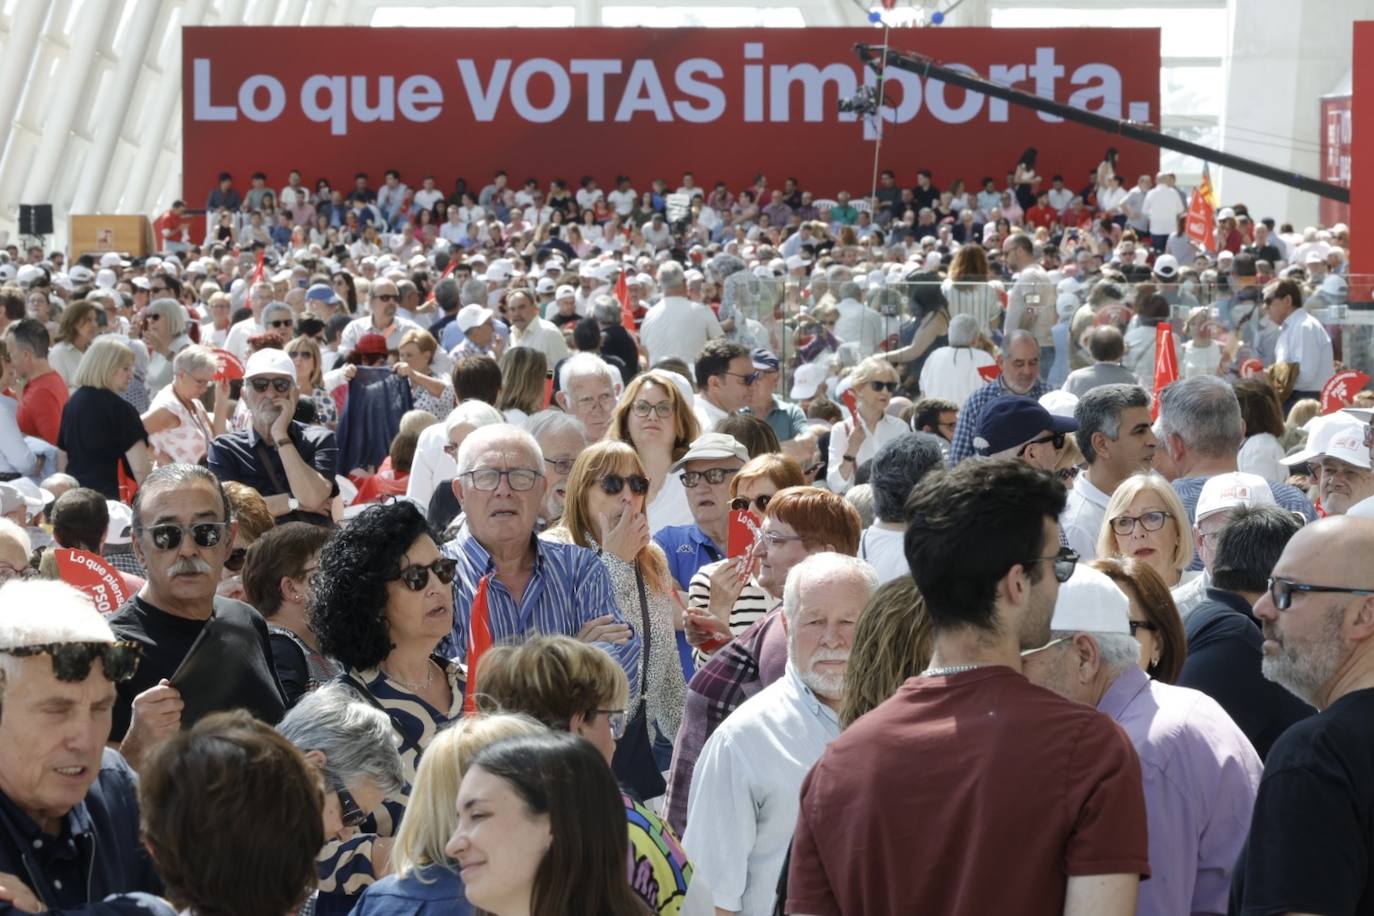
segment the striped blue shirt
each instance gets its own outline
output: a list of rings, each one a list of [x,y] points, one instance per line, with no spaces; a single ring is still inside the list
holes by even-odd
[[[965,459],[974,455],[973,440],[982,411],[991,401],[1002,396],[1013,394],[1004,384],[1004,376],[1000,376],[972,393],[958,412],[955,432],[947,457],[948,466],[952,468]],[[1025,395],[1037,400],[1051,389],[1038,377],[1032,387]]]
[[[516,643],[537,634],[575,636],[586,622],[604,615],[631,626],[632,637],[625,644],[593,643],[611,655],[624,668],[631,683],[637,683],[641,638],[632,622],[624,620],[615,599],[609,574],[595,551],[578,546],[553,542],[531,536],[535,558],[532,574],[518,605],[510,591],[494,575],[488,586],[488,610],[494,643]],[[473,595],[481,578],[494,570],[493,558],[464,525],[453,539],[442,546],[440,553],[459,562],[453,584],[455,614],[450,646],[445,649],[456,658],[465,658]]]

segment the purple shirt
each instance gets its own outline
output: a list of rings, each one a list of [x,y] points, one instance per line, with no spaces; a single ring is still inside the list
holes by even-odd
[[[1097,706],[1125,730],[1140,759],[1147,810],[1151,878],[1140,885],[1138,916],[1167,916],[1226,913],[1232,870],[1248,832],[1253,807],[1263,767],[1250,742],[1220,706],[1204,693],[1151,680],[1137,667],[1131,666],[1112,683]]]

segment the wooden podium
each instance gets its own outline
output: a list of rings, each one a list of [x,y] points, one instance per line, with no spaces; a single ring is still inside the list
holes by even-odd
[[[99,255],[111,251],[133,257],[146,257],[154,251],[151,229],[148,218],[143,215],[112,215],[70,215],[69,220],[69,259],[73,261],[85,254]]]

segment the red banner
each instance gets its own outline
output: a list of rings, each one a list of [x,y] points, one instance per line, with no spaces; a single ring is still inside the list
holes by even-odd
[[[1352,404],[1355,394],[1362,390],[1370,381],[1370,377],[1364,373],[1356,370],[1344,370],[1333,375],[1322,388],[1321,395],[1322,414],[1331,414]]]
[[[719,179],[738,192],[763,171],[772,189],[791,176],[822,199],[843,189],[858,197],[870,189],[874,124],[837,106],[877,79],[852,53],[855,42],[879,43],[883,33],[870,28],[744,29],[473,29],[190,27],[183,30],[183,182],[187,203],[201,207],[224,169],[244,192],[252,171],[263,170],[274,188],[284,186],[290,168],[303,168],[308,187],[321,177],[347,193],[356,171],[367,171],[374,189],[391,167],[413,188],[429,173],[445,193],[461,175],[476,192],[501,168],[510,171],[512,185],[563,177],[575,189],[581,176],[592,175],[609,191],[617,173],[626,173],[641,193],[659,176],[674,190],[687,170],[708,190]],[[887,71],[881,166],[895,170],[900,184],[912,185],[918,168],[930,168],[939,188],[961,177],[973,194],[987,175],[1002,187],[1023,149],[1035,146],[1041,175],[1063,174],[1070,188],[1083,187],[1108,146],[1120,149],[1119,171],[1131,178],[1158,170],[1158,149],[902,71]],[[943,28],[893,30],[891,44],[1082,108],[1147,122],[1158,122],[1160,47],[1158,29],[1042,29]]]
[[[217,367],[213,380],[217,382],[224,381],[235,381],[243,378],[245,373],[244,364],[230,351],[220,348],[216,348],[212,350],[215,356]]]
[[[1172,329],[1168,323],[1161,323],[1156,326],[1156,352],[1153,390],[1155,396],[1152,400],[1152,420],[1158,419],[1159,394],[1163,389],[1178,379],[1179,373]]]
[[[57,548],[54,553],[60,580],[84,592],[91,597],[96,609],[105,616],[109,616],[133,596],[126,593],[123,579],[116,570],[109,566],[103,558],[95,554],[75,549]]]

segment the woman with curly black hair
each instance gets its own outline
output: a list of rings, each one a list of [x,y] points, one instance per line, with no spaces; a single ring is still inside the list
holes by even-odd
[[[461,714],[464,684],[461,667],[434,653],[436,647],[453,629],[453,561],[442,557],[423,515],[408,500],[369,507],[327,541],[320,556],[310,613],[311,625],[322,651],[347,667],[340,681],[389,714],[396,732],[406,783],[400,796],[386,799],[373,814],[354,823],[362,833],[342,842],[330,842],[321,853],[319,912],[348,912],[363,888],[386,873],[390,845],[401,818],[420,756],[438,731]]]

